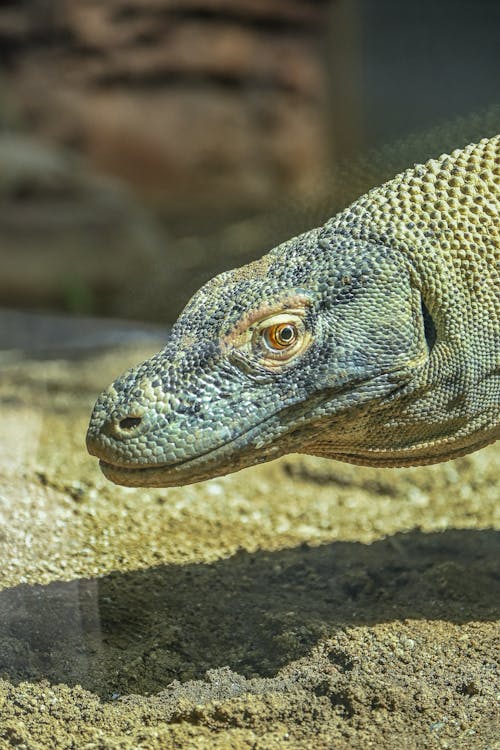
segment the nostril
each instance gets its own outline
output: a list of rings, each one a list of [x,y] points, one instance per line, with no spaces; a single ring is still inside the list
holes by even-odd
[[[119,425],[120,429],[125,431],[129,431],[135,428],[141,423],[142,419],[141,417],[126,417],[119,421]]]

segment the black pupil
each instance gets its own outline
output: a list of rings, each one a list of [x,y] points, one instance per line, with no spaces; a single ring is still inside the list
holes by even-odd
[[[292,326],[287,326],[283,328],[282,328],[280,332],[279,331],[279,336],[282,342],[284,343],[288,343],[292,341],[294,337],[294,330]]]

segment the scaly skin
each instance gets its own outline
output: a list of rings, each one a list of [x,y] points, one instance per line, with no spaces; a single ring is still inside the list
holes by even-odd
[[[497,439],[500,433],[499,136],[405,171],[384,185],[369,192],[326,224],[280,245],[259,261],[215,277],[195,294],[177,320],[165,349],[117,379],[97,400],[87,435],[88,450],[100,458],[103,472],[112,482],[132,486],[171,486],[196,482],[296,451],[355,463],[382,466],[405,466],[444,461],[477,449]]]

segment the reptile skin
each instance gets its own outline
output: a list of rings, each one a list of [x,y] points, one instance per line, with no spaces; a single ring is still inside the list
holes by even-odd
[[[326,224],[285,242],[257,261],[213,278],[192,297],[174,326],[166,348],[120,377],[97,399],[86,439],[89,451],[100,458],[103,472],[113,482],[130,486],[171,486],[196,482],[297,451],[354,463],[379,466],[409,466],[451,459],[489,444],[500,436],[499,135],[415,167],[367,193]]]

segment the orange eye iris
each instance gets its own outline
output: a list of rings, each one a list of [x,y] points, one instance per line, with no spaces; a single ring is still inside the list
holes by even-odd
[[[264,338],[267,345],[272,349],[282,350],[292,345],[297,341],[298,333],[296,326],[291,323],[281,323],[276,325],[271,326],[264,331]]]

